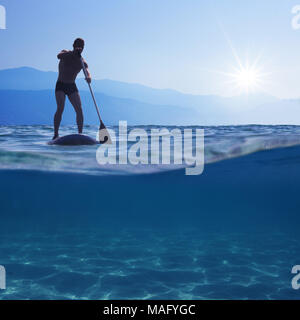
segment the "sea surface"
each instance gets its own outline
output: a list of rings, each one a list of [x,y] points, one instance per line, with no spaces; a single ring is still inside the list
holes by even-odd
[[[186,163],[178,164],[99,165],[95,156],[100,145],[67,147],[46,145],[53,135],[51,126],[1,126],[0,131],[0,263],[6,270],[6,290],[0,290],[0,299],[300,299],[300,292],[292,288],[292,267],[300,264],[300,126],[249,126],[200,127],[164,127],[169,130],[204,129],[205,166],[202,175],[189,176],[185,174]],[[157,126],[131,127],[127,131],[143,129],[147,138],[153,129],[163,129]],[[59,135],[75,133],[75,126],[63,126]],[[116,145],[127,137],[118,134],[119,127],[108,127],[116,132]],[[84,133],[96,137],[97,127],[87,126]],[[126,150],[117,149],[117,157],[134,146],[135,142],[129,142]],[[149,146],[150,140],[141,139],[143,147]],[[193,135],[192,151],[196,152],[196,141]],[[171,147],[176,143],[171,139]]]

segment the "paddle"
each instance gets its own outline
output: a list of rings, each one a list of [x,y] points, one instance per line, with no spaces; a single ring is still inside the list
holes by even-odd
[[[99,132],[99,142],[102,144],[112,144],[111,138],[108,131],[103,122],[100,115],[99,109],[97,105],[93,91],[89,82],[87,82],[94,102],[99,119],[100,123]],[[84,74],[86,80],[88,77],[88,75],[84,63],[83,59],[80,54],[80,58]]]

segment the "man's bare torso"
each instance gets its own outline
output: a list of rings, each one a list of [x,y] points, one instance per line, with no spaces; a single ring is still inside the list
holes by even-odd
[[[58,81],[60,81],[66,83],[74,83],[77,76],[80,71],[81,71],[82,67],[80,59],[81,58],[72,51],[64,50],[57,55],[58,59],[60,59],[59,66],[59,72]],[[85,61],[84,62],[87,69],[88,67]]]

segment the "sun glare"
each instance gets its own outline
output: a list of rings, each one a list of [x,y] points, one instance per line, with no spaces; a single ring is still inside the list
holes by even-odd
[[[259,71],[252,68],[246,67],[242,67],[242,68],[232,75],[234,81],[236,85],[237,86],[241,89],[243,89],[248,92],[257,88],[260,82],[260,75]]]
[[[257,68],[255,64],[251,65],[247,62],[244,66],[240,62],[239,64],[239,68],[236,68],[233,73],[226,73],[226,74],[229,78],[229,84],[241,92],[243,92],[248,93],[257,91],[263,89],[261,88],[264,82],[264,78],[266,74],[262,73],[261,69]]]
[[[246,52],[246,59],[243,61],[239,56],[235,48],[232,43],[230,38],[226,32],[221,22],[219,25],[222,31],[234,58],[236,62],[236,66],[232,72],[228,72],[212,71],[226,76],[228,80],[226,82],[229,87],[230,88],[226,89],[232,93],[234,92],[245,93],[249,94],[251,92],[265,91],[265,87],[269,81],[267,78],[272,74],[270,73],[265,73],[263,66],[260,62],[262,55],[262,49],[256,58],[251,54],[252,58],[250,61],[249,56],[250,52]]]

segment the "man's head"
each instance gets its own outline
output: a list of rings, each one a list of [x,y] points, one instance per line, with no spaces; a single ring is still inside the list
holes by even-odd
[[[80,55],[82,52],[84,48],[84,44],[85,44],[83,39],[79,38],[78,38],[74,41],[73,46],[73,48],[75,52],[76,52]]]

